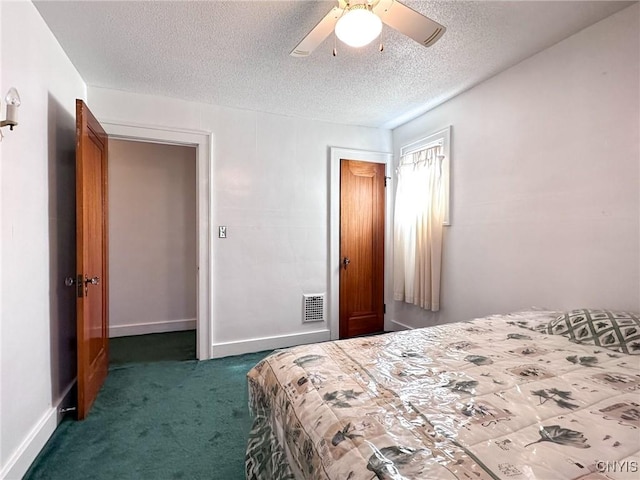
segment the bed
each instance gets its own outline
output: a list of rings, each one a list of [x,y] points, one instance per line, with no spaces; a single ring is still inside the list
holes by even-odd
[[[247,480],[314,479],[359,480],[392,479],[640,479],[640,321],[637,314],[591,310],[577,310],[569,312],[528,311],[388,334],[314,344],[276,351],[248,372],[249,402],[254,421],[247,446],[246,473]]]

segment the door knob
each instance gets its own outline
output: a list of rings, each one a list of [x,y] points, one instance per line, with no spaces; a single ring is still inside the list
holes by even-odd
[[[84,291],[85,289],[85,296],[89,295],[88,294],[88,286],[89,284],[94,285],[98,285],[100,280],[98,276],[97,276],[90,278],[89,279],[87,275],[85,275],[84,282],[85,286]]]
[[[342,261],[343,268],[346,270],[348,265],[350,264],[350,259],[348,257],[344,257]]]

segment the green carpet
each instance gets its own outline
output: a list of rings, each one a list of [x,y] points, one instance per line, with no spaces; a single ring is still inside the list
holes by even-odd
[[[208,361],[163,361],[152,363],[132,363],[112,364],[108,377],[87,419],[81,422],[70,420],[63,421],[24,477],[28,479],[119,479],[214,479],[227,480],[244,479],[244,458],[247,435],[251,425],[247,404],[246,372],[270,352],[260,352]]]
[[[128,363],[165,361],[170,360],[196,360],[196,330],[185,331],[112,338],[109,343],[109,354],[110,366]]]

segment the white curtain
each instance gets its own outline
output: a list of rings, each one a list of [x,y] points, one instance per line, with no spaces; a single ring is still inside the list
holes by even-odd
[[[445,210],[442,164],[443,158],[440,145],[402,156],[398,170],[398,178],[394,218],[394,299],[414,304],[424,309],[438,311],[439,307],[443,225]]]

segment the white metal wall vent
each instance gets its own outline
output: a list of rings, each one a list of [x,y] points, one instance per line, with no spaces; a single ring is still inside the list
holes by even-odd
[[[324,321],[324,294],[303,294],[303,323]]]

